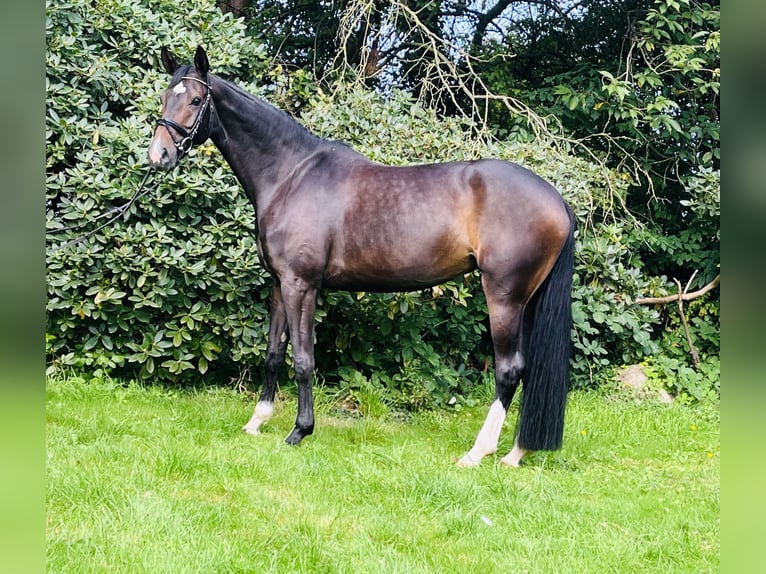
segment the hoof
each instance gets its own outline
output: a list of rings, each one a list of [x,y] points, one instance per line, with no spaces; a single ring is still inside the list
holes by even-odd
[[[251,435],[257,435],[261,434],[260,429],[262,425],[271,419],[273,412],[273,403],[269,402],[259,401],[256,406],[253,414],[249,421],[242,427],[242,430]]]
[[[500,464],[504,465],[509,467],[516,468],[520,467],[522,459],[529,451],[518,446],[518,444],[515,444],[512,450],[505,456],[500,460]]]
[[[304,438],[312,433],[313,429],[303,430],[299,429],[298,427],[294,427],[290,434],[289,434],[285,440],[285,443],[292,446],[298,446]]]
[[[285,440],[284,442],[289,445],[292,446],[299,446],[300,442],[301,442],[303,437],[293,432],[292,431]]]
[[[456,463],[457,466],[463,468],[472,468],[477,466],[481,463],[481,459],[476,460],[470,456],[470,453],[467,453],[459,459]]]

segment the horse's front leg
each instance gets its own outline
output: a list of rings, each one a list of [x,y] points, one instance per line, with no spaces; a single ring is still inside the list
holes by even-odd
[[[298,410],[295,425],[285,441],[289,445],[298,445],[304,437],[312,434],[314,426],[314,418],[312,384],[315,364],[314,353],[314,319],[318,289],[306,281],[296,277],[282,283],[282,295],[285,305],[293,357],[295,375],[298,386]]]
[[[281,366],[284,362],[288,340],[287,335],[287,316],[278,281],[275,282],[272,288],[269,329],[265,367],[266,375],[259,399],[251,418],[243,428],[245,432],[255,435],[260,434],[260,429],[263,424],[268,422],[272,416],[274,408],[274,400],[277,382]]]

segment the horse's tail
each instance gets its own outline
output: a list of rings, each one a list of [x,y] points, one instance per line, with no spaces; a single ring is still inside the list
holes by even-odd
[[[566,399],[569,386],[569,365],[571,353],[571,330],[572,326],[571,293],[574,264],[574,233],[576,225],[574,216],[569,206],[565,203],[570,222],[569,234],[553,268],[527,306],[525,323],[532,330],[525,333],[525,368],[522,377],[523,387],[517,437],[519,446],[527,450],[555,450],[561,447],[563,432]]]

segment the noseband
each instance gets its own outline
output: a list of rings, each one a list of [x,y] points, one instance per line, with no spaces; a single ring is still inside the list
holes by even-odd
[[[197,135],[203,120],[204,115],[209,111],[212,90],[209,84],[202,80],[194,77],[184,76],[181,80],[191,80],[200,83],[206,87],[206,95],[192,127],[188,130],[176,122],[166,118],[160,118],[156,121],[158,126],[164,126],[167,130],[177,150],[179,160],[189,151],[194,143],[200,144],[204,140],[197,142],[194,141]],[[208,113],[208,132],[204,139],[208,138],[210,131],[210,127],[211,117]],[[182,136],[180,140],[176,139],[173,130]]]

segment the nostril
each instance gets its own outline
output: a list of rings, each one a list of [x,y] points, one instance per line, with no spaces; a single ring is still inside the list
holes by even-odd
[[[150,147],[148,151],[148,158],[151,165],[156,168],[167,168],[172,162],[168,149],[159,143],[156,143]]]

